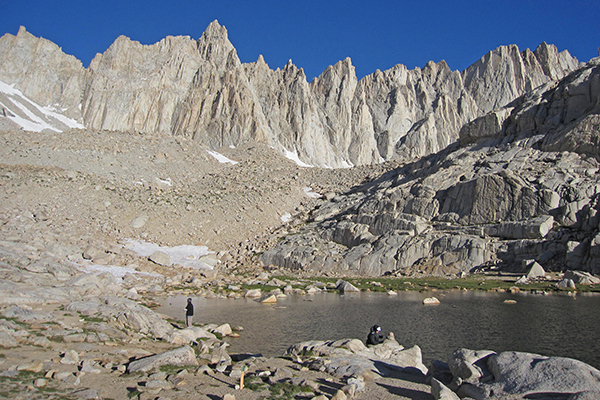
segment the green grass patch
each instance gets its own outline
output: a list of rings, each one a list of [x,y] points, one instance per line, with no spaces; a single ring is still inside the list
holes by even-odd
[[[170,365],[164,365],[159,368],[160,371],[169,374],[175,374],[179,372],[184,369],[190,371],[191,371],[198,367],[196,366],[191,365],[187,366],[182,366],[174,365],[168,364]]]
[[[400,291],[456,290],[506,291],[513,287],[518,287],[521,291],[530,292],[540,291],[549,292],[564,292],[573,291],[573,289],[561,289],[556,286],[556,282],[550,281],[535,281],[525,285],[516,285],[513,279],[506,279],[506,276],[477,274],[462,278],[431,277],[417,278],[394,278],[390,277],[362,278],[345,277],[339,278],[331,278],[315,277],[303,282],[300,287],[304,288],[309,285],[319,281],[325,284],[329,292],[336,292],[332,287],[338,279],[342,279],[354,285],[362,291],[381,292],[387,292],[391,290]],[[600,285],[577,285],[576,292],[600,292]],[[282,276],[274,276],[272,277],[284,281],[292,280],[298,282],[299,280],[292,277]]]
[[[310,387],[306,386],[297,386],[292,384],[288,382],[278,382],[268,387],[271,394],[270,399],[293,400],[298,393],[306,393],[314,391]]]
[[[244,380],[244,388],[253,391],[259,391],[264,389],[265,387],[265,383],[259,377],[255,376],[246,376]]]
[[[260,289],[261,291],[268,292],[272,290],[280,288],[279,286],[263,285],[257,284],[253,285],[241,284],[240,287],[242,291],[247,290],[249,290]]]
[[[85,322],[96,323],[106,322],[106,319],[102,317],[101,317],[96,314],[97,315],[92,316],[86,315],[80,315],[80,319],[83,319]]]

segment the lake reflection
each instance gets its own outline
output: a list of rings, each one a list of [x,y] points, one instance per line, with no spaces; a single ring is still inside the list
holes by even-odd
[[[575,358],[600,368],[600,319],[596,317],[600,306],[600,296],[591,295],[572,297],[561,295],[540,296],[523,293],[517,294],[451,291],[447,293],[437,292],[422,293],[401,291],[397,297],[379,293],[362,293],[341,295],[336,293],[324,293],[311,296],[290,296],[274,305],[261,304],[250,299],[216,299],[194,298],[195,310],[194,323],[228,323],[232,326],[243,326],[242,338],[229,338],[229,352],[261,353],[266,356],[280,356],[290,345],[307,340],[334,340],[346,338],[365,339],[370,327],[375,324],[382,326],[383,333],[394,332],[398,342],[406,347],[417,345],[421,347],[425,361],[435,359],[446,361],[449,355],[457,348],[502,351],[511,350]],[[158,311],[180,320],[184,317],[185,296],[169,298]],[[441,305],[424,307],[422,300],[433,295],[440,299]],[[507,299],[515,299],[517,304],[502,303]]]

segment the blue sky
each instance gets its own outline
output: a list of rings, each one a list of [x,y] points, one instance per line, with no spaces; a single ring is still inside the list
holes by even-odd
[[[74,55],[87,66],[96,53],[105,51],[120,34],[125,35],[144,44],[153,44],[168,35],[188,35],[195,39],[200,37],[210,22],[216,19],[225,26],[242,62],[254,62],[261,53],[271,68],[283,67],[289,59],[304,69],[309,80],[318,75],[329,65],[350,56],[359,77],[403,63],[411,68],[424,66],[429,60],[445,60],[453,70],[463,70],[489,51],[501,45],[517,44],[521,50],[528,48],[534,49],[543,41],[557,46],[561,51],[566,49],[582,62],[597,56],[600,43],[600,1],[560,0],[477,1],[439,1],[426,0],[410,1],[376,0],[368,1],[346,0],[295,1],[277,0],[196,0],[145,1],[131,0],[76,1],[0,0],[0,35],[6,33],[16,34],[20,25],[36,36],[47,38],[62,47],[64,52]]]

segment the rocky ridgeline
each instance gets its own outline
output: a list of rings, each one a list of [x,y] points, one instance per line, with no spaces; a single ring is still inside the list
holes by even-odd
[[[599,175],[598,150],[600,99],[600,69],[597,58],[583,68],[572,73],[559,82],[546,84],[500,109],[493,111],[464,126],[460,132],[460,144],[389,172],[360,188],[334,198],[313,211],[309,223],[261,256],[263,263],[294,269],[372,276],[388,274],[412,275],[416,273],[454,275],[480,268],[500,266],[518,272],[535,260],[544,268],[554,270],[579,269],[594,273],[600,273],[598,218]]]
[[[296,153],[302,161],[311,165],[337,167],[371,164],[395,158],[408,161],[437,152],[456,142],[463,125],[488,112],[503,107],[518,97],[540,85],[558,80],[579,67],[579,63],[566,52],[558,53],[556,47],[543,43],[534,51],[520,51],[515,45],[498,47],[462,72],[453,71],[442,61],[411,70],[402,65],[358,79],[349,58],[338,62],[309,83],[303,71],[290,62],[282,69],[271,70],[261,56],[255,63],[241,63],[224,27],[213,21],[198,41],[187,37],[168,37],[153,45],[144,45],[121,36],[102,54],[98,54],[86,69],[74,57],[64,54],[58,46],[44,39],[35,37],[22,28],[16,36],[6,34],[0,40],[0,81],[15,85],[23,94],[41,105],[63,109],[66,115],[83,123],[87,129],[166,134],[193,138],[213,148],[256,141],[271,145],[279,151]]]

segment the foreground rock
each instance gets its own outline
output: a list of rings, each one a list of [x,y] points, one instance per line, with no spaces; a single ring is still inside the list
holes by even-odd
[[[146,372],[160,367],[166,365],[184,366],[193,365],[198,365],[194,351],[190,346],[186,346],[172,350],[159,354],[131,362],[127,369],[130,372]]]
[[[417,345],[407,350],[395,340],[392,333],[382,344],[370,347],[366,347],[363,342],[357,339],[347,339],[336,341],[317,341],[303,342],[290,347],[286,353],[295,356],[306,354],[317,357],[310,362],[310,368],[324,370],[333,375],[340,377],[347,377],[358,376],[363,378],[372,377],[375,373],[383,375],[389,374],[391,370],[404,370],[415,371],[423,375],[427,373],[427,368],[422,362],[421,350]]]
[[[452,388],[458,396],[480,400],[502,398],[548,398],[565,400],[570,399],[599,398],[600,394],[600,371],[580,361],[568,358],[558,357],[547,357],[535,354],[516,352],[508,352],[496,353],[492,351],[477,351],[462,349],[454,353],[450,358],[448,365],[453,377],[451,382],[446,381],[445,385],[438,381],[434,386],[439,394],[437,399],[452,398],[447,392],[447,388]],[[446,397],[442,397],[442,393],[446,393]]]

